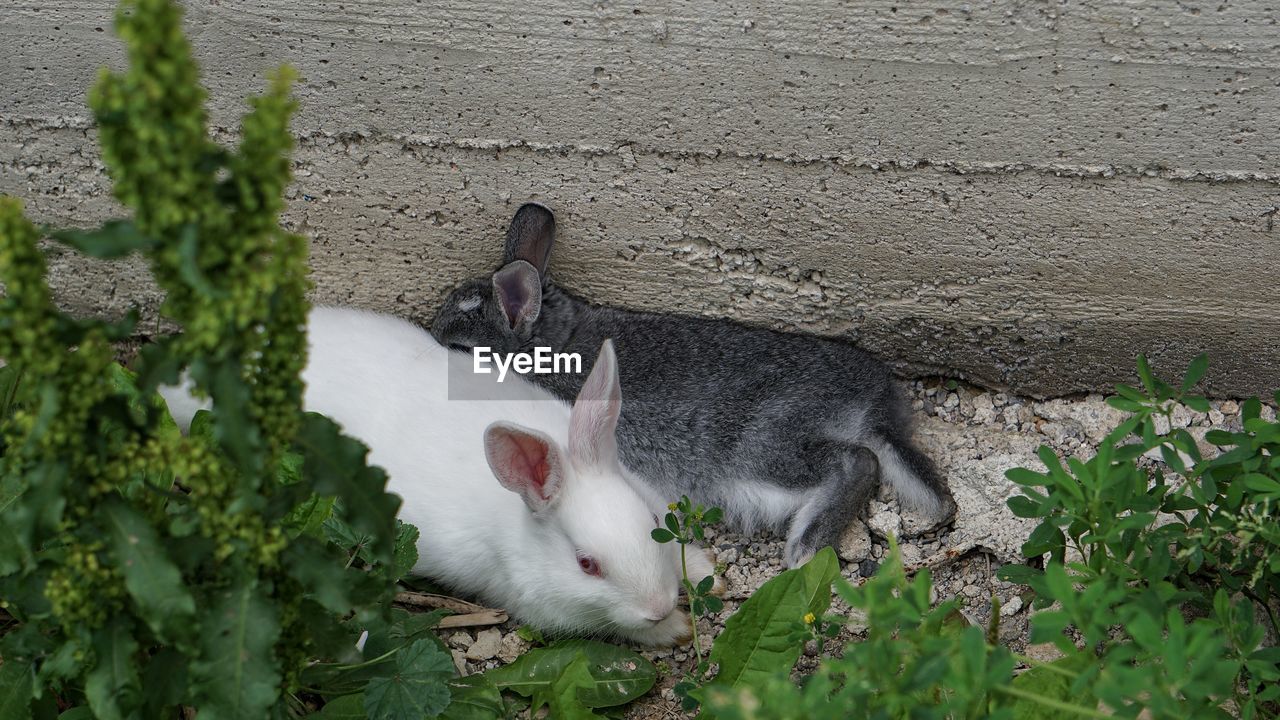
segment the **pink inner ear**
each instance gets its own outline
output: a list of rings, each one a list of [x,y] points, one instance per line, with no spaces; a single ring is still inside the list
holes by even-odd
[[[513,434],[506,437],[511,444],[506,459],[513,475],[527,483],[531,491],[541,500],[547,500],[545,487],[551,472],[546,445],[535,438],[519,434]]]

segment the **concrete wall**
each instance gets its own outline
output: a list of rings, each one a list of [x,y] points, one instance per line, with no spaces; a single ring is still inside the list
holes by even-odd
[[[1132,375],[1133,355],[1144,351],[1172,372],[1201,349],[1212,352],[1211,392],[1225,396],[1280,388],[1280,231],[1274,229],[1280,185],[1280,3],[1250,2],[892,0],[439,1],[211,0],[188,3],[188,24],[209,85],[214,123],[233,131],[244,95],[261,87],[265,71],[283,61],[300,69],[297,172],[286,221],[312,237],[317,298],[426,317],[452,282],[495,266],[504,225],[519,202],[536,197],[558,209],[562,238],[552,268],[560,283],[597,301],[649,309],[691,312],[850,338],[897,362],[904,373],[945,372],[1042,396],[1103,387]],[[0,192],[22,195],[39,220],[80,225],[115,214],[83,99],[98,66],[121,63],[107,0],[0,1]],[[137,300],[153,310],[158,301],[139,264],[102,265],[58,255],[52,265],[64,303],[84,312],[117,312]]]

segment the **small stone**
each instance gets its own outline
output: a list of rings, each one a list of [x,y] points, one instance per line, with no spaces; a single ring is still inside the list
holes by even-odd
[[[1171,414],[1171,426],[1177,428],[1185,428],[1190,425],[1196,414],[1184,405],[1178,404],[1173,407]]]
[[[502,638],[501,631],[496,628],[489,628],[479,632],[474,643],[466,650],[466,658],[470,660],[479,661],[491,659],[497,655],[502,645]]]
[[[451,649],[450,652],[454,665],[460,676],[467,676],[466,659],[462,650],[456,649]]]
[[[529,649],[531,645],[517,634],[513,632],[503,637],[501,647],[498,652],[499,659],[506,663],[512,662]]]
[[[1022,609],[1023,605],[1022,597],[1015,595],[1002,604],[1000,612],[1001,616],[1006,617],[1011,617]]]
[[[957,394],[953,392],[947,394],[945,402],[943,403],[943,407],[948,409],[957,407],[959,404],[959,398]]]
[[[1224,415],[1233,415],[1239,413],[1239,404],[1232,400],[1227,400],[1222,402],[1219,408]]]
[[[844,561],[854,563],[860,563],[870,557],[871,547],[871,539],[866,525],[862,521],[855,520],[847,526],[838,543],[837,555]]]
[[[913,568],[919,565],[923,559],[922,554],[919,548],[912,544],[902,544],[899,548],[903,565],[907,568]]]
[[[867,525],[871,531],[882,537],[887,538],[892,535],[894,537],[900,537],[902,530],[901,518],[898,514],[885,510],[875,514],[867,521]]]
[[[1216,409],[1211,409],[1208,414],[1210,425],[1214,427],[1221,427],[1225,422],[1225,417],[1224,413]]]
[[[731,546],[720,551],[717,556],[717,561],[727,564],[732,564],[738,561],[740,554],[739,550],[735,547]]]
[[[464,649],[472,645],[473,639],[470,634],[464,631],[451,633],[446,640],[447,645],[452,648],[457,648]]]
[[[879,566],[878,562],[868,559],[858,563],[858,568],[859,574],[863,577],[870,577],[874,575]]]

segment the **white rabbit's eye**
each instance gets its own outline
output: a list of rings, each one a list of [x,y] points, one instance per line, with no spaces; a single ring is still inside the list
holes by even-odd
[[[592,557],[580,552],[577,555],[577,561],[581,570],[588,575],[597,576],[602,576],[602,571],[597,561]]]

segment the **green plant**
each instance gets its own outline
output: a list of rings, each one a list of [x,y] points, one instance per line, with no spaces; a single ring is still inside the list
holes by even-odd
[[[1127,715],[1143,709],[1155,717],[1277,717],[1280,649],[1259,647],[1267,631],[1254,615],[1260,610],[1277,632],[1274,606],[1280,574],[1280,530],[1276,510],[1280,480],[1280,424],[1262,419],[1256,398],[1244,404],[1243,432],[1212,431],[1205,438],[1222,449],[1217,458],[1204,458],[1192,434],[1169,423],[1178,402],[1201,412],[1209,410],[1206,400],[1189,392],[1207,369],[1207,358],[1201,355],[1175,387],[1155,377],[1144,357],[1137,363],[1143,389],[1121,385],[1109,403],[1132,414],[1108,435],[1090,460],[1068,459],[1064,465],[1045,447],[1039,452],[1048,472],[1013,469],[1008,477],[1023,487],[1023,495],[1008,502],[1015,515],[1042,520],[1022,550],[1029,557],[1049,556],[1044,571],[1020,566],[1004,567],[1001,577],[1030,585],[1037,593],[1036,607],[1053,607],[1034,616],[1032,641],[1053,642],[1070,655],[1078,646],[1094,655],[1092,690],[1105,705]],[[1139,462],[1155,452],[1163,463]]]
[[[705,541],[705,526],[719,522],[724,512],[718,507],[707,508],[695,504],[685,495],[680,500],[668,505],[668,512],[664,517],[664,528],[655,528],[650,534],[657,543],[677,542],[680,546],[682,583],[689,601],[692,618],[692,643],[696,659],[695,669],[691,677],[683,680],[675,687],[685,709],[693,709],[697,702],[689,696],[689,691],[696,686],[696,679],[706,673],[709,667],[703,656],[703,650],[697,627],[697,619],[723,610],[723,601],[713,593],[715,576],[700,577],[696,582],[689,576],[687,558],[687,546],[692,543]]]
[[[90,97],[115,195],[133,214],[89,231],[40,231],[24,219],[18,201],[0,198],[0,276],[7,292],[0,302],[0,354],[9,362],[0,375],[0,598],[8,620],[0,644],[0,681],[10,717],[47,716],[56,708],[84,706],[97,718],[175,716],[177,706],[196,706],[202,719],[263,717],[302,712],[300,673],[311,657],[351,654],[362,625],[385,622],[395,582],[394,496],[385,493],[385,474],[365,464],[366,449],[322,417],[301,413],[299,372],[305,361],[306,241],[278,228],[282,191],[290,176],[290,72],[281,70],[243,118],[239,148],[224,148],[208,138],[201,90],[175,4],[166,0],[125,1],[115,21],[130,61],[124,73],[103,72]],[[45,263],[36,243],[44,234],[100,259],[142,252],[167,296],[162,311],[185,331],[143,348],[135,375],[112,363],[112,342],[132,333],[133,317],[116,324],[72,319],[55,308],[44,279]],[[177,379],[185,367],[198,393],[215,401],[188,437],[179,433],[154,388]],[[354,566],[319,530],[334,498],[341,523],[369,537],[366,566]]]

